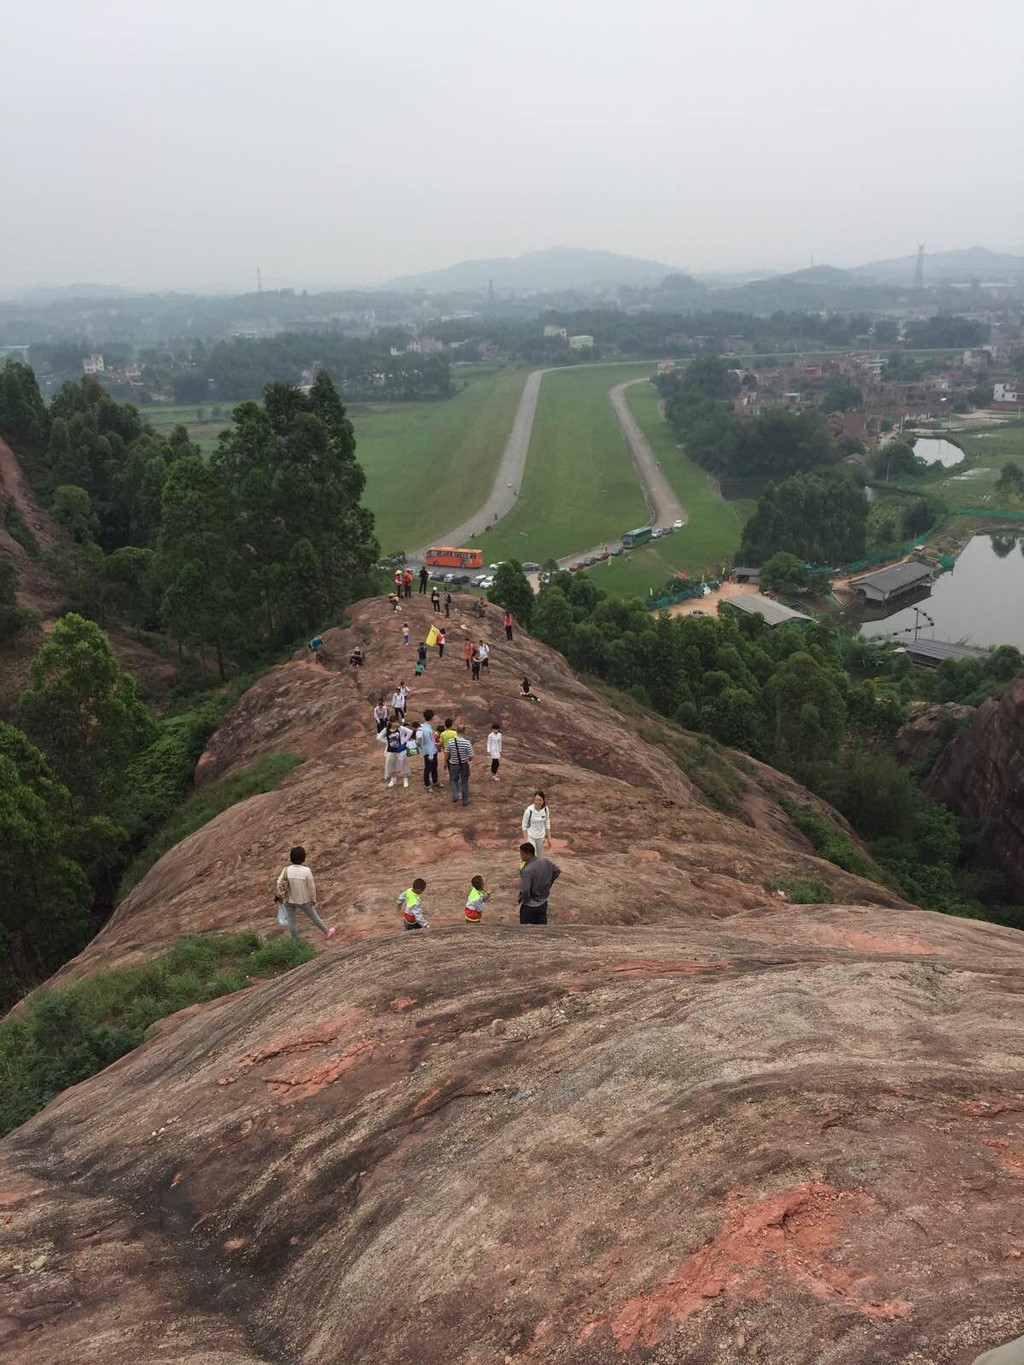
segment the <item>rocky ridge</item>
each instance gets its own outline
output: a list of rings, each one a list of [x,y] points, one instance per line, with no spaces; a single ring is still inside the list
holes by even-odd
[[[924,784],[929,793],[964,817],[985,821],[987,845],[1012,882],[1016,894],[1024,899],[1024,674],[1009,684],[1000,698],[989,698],[977,709],[967,728],[944,747]]]
[[[428,667],[412,709],[454,698],[474,742],[497,710],[505,724],[507,761],[496,784],[478,762],[472,806],[454,809],[443,795],[384,788],[366,700],[408,657],[380,603],[364,603],[327,643],[341,663],[357,638],[370,655],[363,675],[333,675],[297,659],[257,683],[214,738],[201,766],[209,779],[277,748],[308,756],[279,789],[226,812],[159,862],[64,977],[151,955],[185,929],[237,927],[271,915],[266,889],[293,838],[304,838],[342,942],[288,975],[167,1020],[145,1046],[61,1097],[0,1145],[0,1354],[15,1365],[48,1365],[55,1360],[306,1365],[519,1365],[733,1365],[959,1365],[1023,1330],[1021,1179],[1024,1172],[1024,938],[1010,929],[913,910],[887,891],[817,860],[777,806],[778,790],[808,799],[776,772],[747,763],[733,816],[712,808],[642,719],[621,716],[533,640],[505,644],[490,612],[493,677],[472,685],[459,655]],[[560,878],[548,929],[521,929],[514,921],[514,855],[522,806],[537,782],[550,793]],[[394,934],[393,894],[418,870],[428,878],[428,934]],[[790,906],[765,889],[776,876],[819,877],[847,904]],[[481,870],[498,890],[482,925],[459,923],[469,873]],[[543,697],[535,707],[513,695],[523,671]],[[430,611],[415,601],[405,616],[420,625]]]

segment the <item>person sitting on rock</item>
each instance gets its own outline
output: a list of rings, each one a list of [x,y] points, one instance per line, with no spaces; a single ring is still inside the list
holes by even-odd
[[[530,683],[528,677],[522,677],[519,695],[521,699],[529,699],[539,703],[539,696],[530,690]]]
[[[357,644],[353,649],[350,658],[350,665],[354,667],[362,667],[365,661],[365,653],[361,645]]]
[[[402,912],[404,930],[413,931],[430,928],[423,915],[421,901],[422,893],[427,889],[427,882],[422,878],[416,878],[410,887],[400,894],[397,900],[398,907]]]

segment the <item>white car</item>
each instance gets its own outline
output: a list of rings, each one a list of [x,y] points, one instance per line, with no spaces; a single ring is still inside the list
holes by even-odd
[[[676,519],[673,524],[673,529],[677,530],[682,529],[684,525],[684,521],[681,519]]]
[[[493,575],[484,575],[475,585],[484,590],[488,590],[493,587],[494,579]]]

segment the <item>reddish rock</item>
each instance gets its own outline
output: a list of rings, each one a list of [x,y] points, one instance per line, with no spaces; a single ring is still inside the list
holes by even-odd
[[[979,707],[968,729],[946,746],[924,784],[933,796],[964,816],[985,821],[987,845],[1011,880],[1017,895],[1024,898],[1024,674],[1008,686],[1000,699],[990,698]]]
[[[738,1356],[772,1365],[960,1365],[1019,1330],[1024,1186],[1017,1154],[1024,1152],[1024,938],[1009,929],[916,911],[828,906],[627,928],[578,926],[532,930],[488,923],[364,940],[179,1022],[113,1068],[68,1092],[0,1145],[0,1354],[8,1365],[52,1365],[52,1361],[301,1362],[305,1365],[485,1365],[508,1358],[537,1365],[718,1365]],[[841,945],[869,928],[874,949]]]
[[[498,609],[490,608],[485,621],[457,612],[449,622],[449,650],[415,681],[397,622],[409,619],[420,638],[434,617],[426,598],[413,599],[399,619],[380,600],[355,605],[349,629],[326,632],[327,647],[343,671],[329,671],[301,657],[271,671],[248,691],[214,734],[198,768],[203,781],[237,771],[262,754],[292,750],[308,757],[276,790],[235,805],[164,856],[121,904],[104,930],[57,978],[72,979],[113,964],[151,957],[183,933],[252,927],[277,933],[271,889],[292,844],[303,843],[317,879],[322,914],[347,941],[393,930],[395,897],[419,874],[428,879],[427,918],[435,924],[460,922],[471,876],[482,873],[495,893],[487,912],[489,922],[515,922],[522,811],[538,786],[548,794],[554,834],[548,852],[563,869],[552,908],[560,923],[634,924],[730,916],[774,903],[773,914],[789,911],[765,886],[772,878],[818,879],[833,887],[837,900],[900,906],[899,896],[818,858],[778,805],[777,792],[812,804],[849,835],[842,818],[785,776],[742,757],[734,816],[715,810],[665,748],[641,737],[658,733],[655,721],[626,718],[574,677],[562,657],[521,633],[507,646]],[[431,706],[439,719],[453,714],[477,747],[470,806],[452,805],[447,785],[425,794],[420,759],[413,759],[409,790],[387,787],[370,712],[377,695],[390,696],[400,676],[411,684],[410,717]],[[461,655],[460,640],[484,631],[493,648],[491,667],[478,684],[471,683]],[[503,725],[504,747],[499,783],[491,782],[484,744],[494,717]],[[356,639],[366,645],[368,664],[358,673],[344,664]],[[537,705],[517,699],[519,679],[526,673],[543,700]],[[731,762],[727,751],[711,751],[723,768]]]
[[[951,702],[926,706],[916,711],[896,735],[893,747],[894,758],[908,766],[915,766],[923,761],[933,749],[938,750],[944,739],[956,726],[974,715],[975,708]]]

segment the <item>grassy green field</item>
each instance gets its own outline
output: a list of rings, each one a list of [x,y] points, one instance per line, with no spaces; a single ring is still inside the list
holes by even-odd
[[[363,501],[375,514],[378,540],[384,553],[419,546],[472,514],[486,500],[512,425],[527,371],[503,370],[456,376],[466,385],[455,397],[440,402],[358,406],[350,413],[356,431],[357,455],[368,477]]]
[[[926,473],[893,481],[898,488],[917,493],[937,493],[951,506],[1013,511],[1024,510],[1024,498],[995,490],[1003,464],[1012,460],[1024,467],[1024,423],[1014,422],[973,430],[936,431],[927,435],[947,439],[964,450],[966,458],[958,465],[947,468],[937,465]]]
[[[527,463],[517,503],[511,513],[473,544],[479,544],[488,562],[510,557],[540,562],[590,548],[648,520],[648,511],[607,394],[611,386],[623,380],[651,375],[652,362],[638,364],[604,365],[549,373],[542,381]]]
[[[646,594],[649,588],[657,589],[676,573],[718,568],[739,549],[743,525],[756,506],[753,500],[722,501],[712,496],[705,473],[678,446],[660,414],[658,396],[651,384],[637,384],[627,391],[628,404],[660,462],[663,471],[688,511],[687,526],[625,557],[621,555],[590,570],[600,587],[617,594]]]

